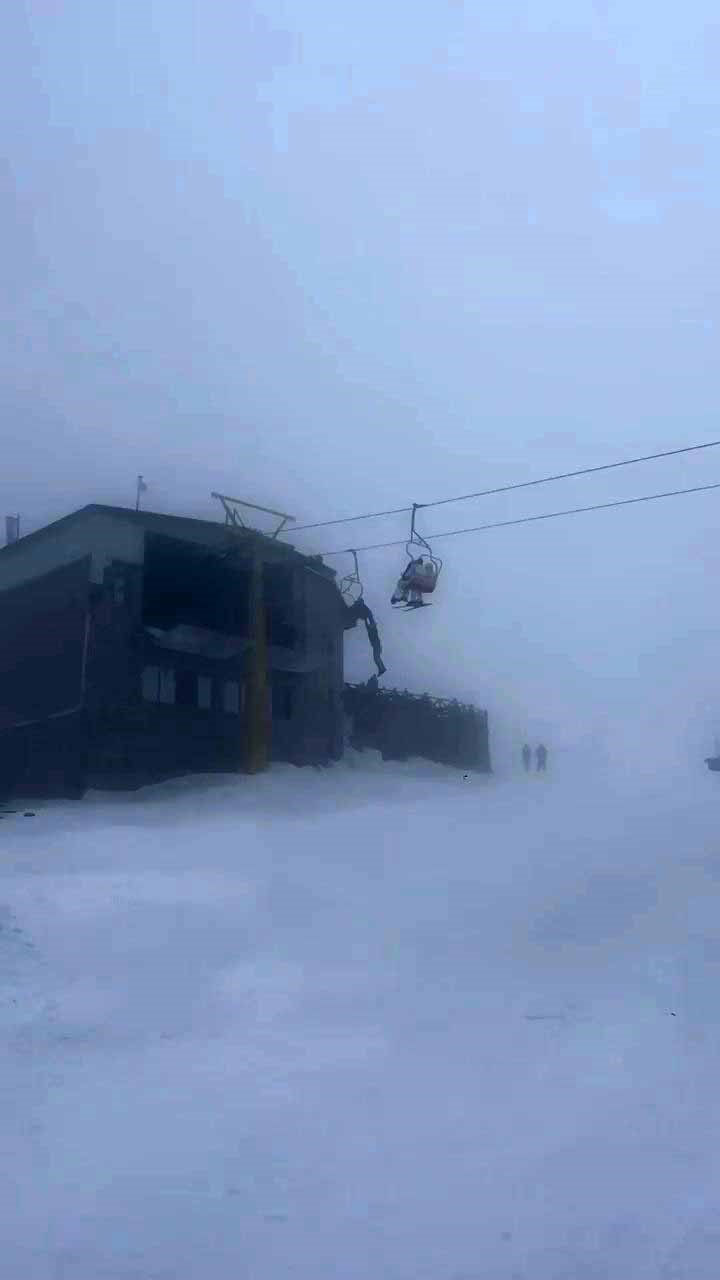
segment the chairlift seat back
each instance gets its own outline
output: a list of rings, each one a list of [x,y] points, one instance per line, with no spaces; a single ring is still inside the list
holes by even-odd
[[[428,557],[422,556],[412,560],[406,571],[407,580],[411,589],[419,591],[425,594],[433,592],[437,584],[438,574],[438,568],[435,562]]]

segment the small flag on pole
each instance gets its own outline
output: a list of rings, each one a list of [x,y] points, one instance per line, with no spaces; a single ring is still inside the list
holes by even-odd
[[[139,510],[140,504],[140,497],[142,493],[146,492],[148,487],[141,474],[137,478],[136,510]]]

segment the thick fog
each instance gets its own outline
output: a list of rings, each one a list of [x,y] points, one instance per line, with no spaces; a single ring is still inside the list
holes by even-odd
[[[362,3],[127,0],[18,0],[3,7],[2,168],[2,513],[20,512],[24,533],[91,501],[134,505],[136,474],[147,478],[146,508],[220,518],[212,489],[289,511],[302,523],[423,502],[720,437],[717,409],[717,255],[720,26],[709,2],[679,8],[570,0]],[[393,614],[388,601],[404,559],[402,547],[360,557],[366,593],[382,629],[390,684],[472,699],[492,711],[498,761],[528,737],[585,753],[589,768],[611,759],[641,770],[707,754],[720,724],[716,685],[718,495],[712,492],[437,541],[445,568],[432,610]],[[709,451],[420,513],[423,534],[720,481],[720,450]],[[297,546],[320,552],[405,537],[407,517],[395,517],[297,535]],[[363,631],[347,641],[348,676],[363,680],[374,670]]]

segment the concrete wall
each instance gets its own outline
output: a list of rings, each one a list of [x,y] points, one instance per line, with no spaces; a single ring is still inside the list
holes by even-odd
[[[341,758],[343,751],[343,696],[344,664],[343,653],[344,629],[344,606],[336,586],[308,570],[303,576],[304,599],[303,604],[308,651],[317,656],[317,666],[307,675],[300,699],[304,756],[309,761],[318,762]]]
[[[92,722],[90,730],[88,784],[94,787],[110,789],[130,789],[181,774],[239,770],[242,762],[243,726],[239,715],[182,706],[143,703],[101,715]]]
[[[87,723],[83,712],[74,712],[0,733],[0,798],[16,796],[80,796],[85,791],[87,770]]]
[[[82,707],[85,683],[88,629],[90,556],[54,569],[0,594],[0,794],[75,794],[83,790],[86,746],[86,721]]]
[[[89,578],[90,558],[86,557],[44,574],[0,594],[0,729],[68,712],[83,702],[84,661],[89,600]]]
[[[91,715],[106,714],[138,701],[142,666],[141,619],[142,584],[142,566],[135,563],[113,561],[105,570],[103,582],[91,587],[92,608],[87,669],[87,707]]]
[[[141,565],[143,556],[143,530],[108,514],[89,512],[77,514],[77,518],[61,523],[52,533],[36,538],[32,536],[0,551],[0,592],[86,557],[90,557],[90,581],[102,583],[105,570],[113,559]]]

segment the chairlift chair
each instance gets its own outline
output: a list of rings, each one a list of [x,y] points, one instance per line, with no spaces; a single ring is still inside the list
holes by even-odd
[[[408,610],[427,606],[432,602],[424,600],[423,596],[431,594],[435,591],[442,567],[442,560],[433,555],[430,545],[417,531],[415,525],[416,513],[419,504],[413,504],[411,522],[410,538],[406,545],[406,551],[408,562],[397,584],[391,599],[392,607]]]
[[[377,682],[378,677],[384,675],[386,671],[382,656],[382,646],[376,622],[371,610],[364,600],[363,587],[359,572],[357,552],[349,548],[347,553],[353,557],[353,570],[347,574],[339,581],[338,586],[348,611],[349,624],[352,628],[360,619],[364,622],[378,675],[372,678]]]
[[[338,586],[341,594],[346,604],[351,607],[357,603],[363,596],[363,585],[359,573],[357,553],[353,550],[349,550],[348,554],[352,555],[354,563],[354,568],[339,581]]]

